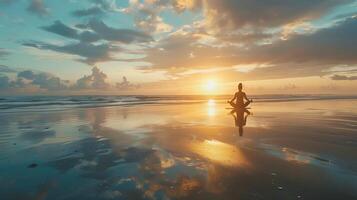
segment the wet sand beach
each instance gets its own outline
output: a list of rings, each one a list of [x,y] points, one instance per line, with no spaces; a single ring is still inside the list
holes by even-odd
[[[232,111],[224,101],[213,99],[193,103],[145,104],[118,106],[97,106],[63,109],[32,109],[0,110],[0,195],[2,199],[171,199],[357,199],[357,100],[347,99],[308,100],[252,103],[248,112]]]

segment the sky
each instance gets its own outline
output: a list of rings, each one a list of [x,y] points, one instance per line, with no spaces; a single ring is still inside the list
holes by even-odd
[[[0,95],[51,94],[55,95],[76,94],[139,94],[147,95],[202,94],[233,94],[239,82],[243,83],[246,92],[252,94],[330,94],[357,95],[357,0],[267,0],[261,1],[241,0],[62,0],[0,0]]]

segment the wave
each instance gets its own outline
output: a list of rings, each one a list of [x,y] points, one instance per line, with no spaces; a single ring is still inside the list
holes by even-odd
[[[210,99],[214,99],[218,103],[224,103],[232,97],[227,95],[211,96],[188,95],[184,96],[180,95],[164,96],[145,96],[141,95],[135,96],[118,96],[112,95],[114,96],[18,96],[0,97],[0,111],[17,109],[40,110],[57,110],[76,107],[88,107],[111,106],[126,106],[142,104],[180,104],[199,103],[208,101]],[[296,101],[317,100],[350,99],[357,99],[357,96],[348,96],[326,95],[255,95],[251,97],[256,102],[279,102]]]

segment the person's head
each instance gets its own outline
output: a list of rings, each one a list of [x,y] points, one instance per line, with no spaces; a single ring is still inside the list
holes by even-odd
[[[242,91],[243,86],[242,83],[239,83],[238,86],[238,90],[241,91]]]

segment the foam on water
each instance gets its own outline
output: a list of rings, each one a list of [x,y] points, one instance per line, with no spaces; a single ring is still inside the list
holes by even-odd
[[[0,112],[25,111],[57,110],[62,110],[67,108],[80,107],[91,107],[114,106],[125,106],[141,104],[175,104],[198,103],[204,102],[213,97],[217,103],[224,103],[232,97],[227,95],[213,96],[202,96],[198,95],[186,96],[145,96],[140,95],[136,96],[118,96],[112,95],[114,96],[8,96],[0,98]],[[255,102],[281,102],[294,101],[317,100],[349,99],[357,99],[357,96],[347,96],[325,95],[256,95],[252,97]]]

